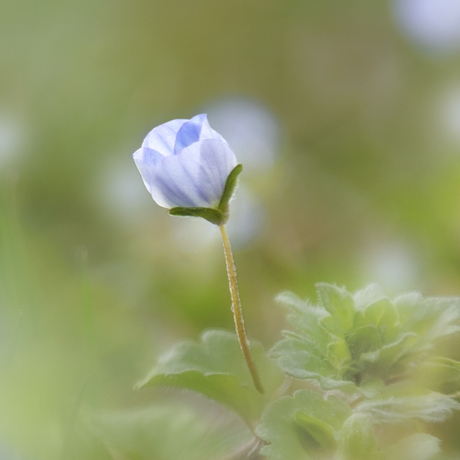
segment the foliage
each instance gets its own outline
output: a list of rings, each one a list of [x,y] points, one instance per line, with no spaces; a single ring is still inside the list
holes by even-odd
[[[456,400],[460,391],[460,363],[440,353],[439,345],[447,345],[449,337],[460,331],[460,300],[456,298],[424,298],[415,292],[390,299],[374,284],[354,294],[332,285],[318,284],[318,305],[302,300],[292,294],[282,294],[278,299],[290,308],[289,319],[296,331],[285,331],[282,339],[266,355],[259,343],[251,345],[267,393],[261,396],[254,388],[234,335],[223,331],[206,331],[199,344],[191,342],[180,343],[160,359],[156,367],[139,386],[165,386],[191,390],[202,394],[235,412],[247,425],[246,439],[230,456],[217,458],[266,458],[272,460],[299,460],[335,458],[346,460],[434,459],[441,452],[440,441],[430,431],[432,424],[445,421],[460,405]],[[225,436],[224,431],[213,430],[213,436]],[[163,455],[165,459],[177,457]]]

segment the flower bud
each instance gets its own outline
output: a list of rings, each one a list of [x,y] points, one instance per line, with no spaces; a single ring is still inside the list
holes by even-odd
[[[189,120],[179,119],[168,122],[153,129],[144,140],[141,148],[134,153],[133,157],[146,187],[157,204],[168,209],[175,208],[185,209],[190,208],[210,208],[218,210],[225,191],[228,177],[238,164],[235,155],[224,138],[210,127],[205,113],[196,116]],[[186,215],[184,211],[171,214]],[[224,205],[228,207],[228,200]]]

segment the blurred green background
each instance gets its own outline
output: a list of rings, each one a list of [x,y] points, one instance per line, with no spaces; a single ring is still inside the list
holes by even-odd
[[[207,112],[211,125],[225,136],[244,166],[230,224],[248,333],[268,347],[280,336],[285,314],[273,299],[280,290],[292,290],[304,297],[314,297],[316,281],[333,282],[353,290],[375,280],[390,294],[417,289],[425,295],[460,295],[460,15],[457,1],[441,0],[440,16],[430,25],[430,13],[417,11],[417,1],[326,0],[172,0],[142,1],[100,0],[62,1],[2,0],[0,7],[0,459],[86,458],[76,425],[88,413],[137,408],[163,396],[132,390],[164,350],[181,338],[197,338],[201,330],[211,327],[233,328],[227,281],[218,229],[203,221],[170,217],[150,199],[131,158],[147,132],[160,123]],[[460,441],[447,431],[441,435],[453,449]]]

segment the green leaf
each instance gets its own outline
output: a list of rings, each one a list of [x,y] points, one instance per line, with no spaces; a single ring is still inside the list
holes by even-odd
[[[262,416],[262,423],[257,427],[256,432],[259,437],[268,443],[261,451],[266,457],[272,460],[307,460],[315,457],[318,452],[326,456],[334,453],[337,440],[343,423],[351,414],[351,408],[339,398],[331,397],[324,399],[320,394],[306,390],[299,390],[293,397],[287,396],[276,400],[267,407]]]
[[[333,338],[326,328],[321,325],[321,320],[331,315],[321,306],[314,306],[307,302],[303,301],[298,297],[291,293],[282,293],[277,298],[278,301],[289,306],[292,312],[288,317],[289,321],[298,329],[302,331],[315,346],[319,355],[327,356],[328,352],[328,347]]]
[[[371,326],[375,327],[379,334],[380,338],[383,342],[387,342],[393,340],[399,331],[398,327],[399,321],[399,314],[393,302],[386,297],[382,297],[377,300],[364,307],[355,317],[354,325],[355,329],[361,327]]]
[[[414,374],[415,379],[420,382],[421,381],[425,387],[447,394],[456,393],[460,391],[460,362],[446,357],[439,357],[429,360],[418,367]]]
[[[284,332],[285,338],[295,340],[274,347],[272,353],[287,374],[297,378],[319,380],[323,389],[346,387],[346,380],[351,384],[347,390],[354,388],[364,394],[375,394],[366,390],[361,391],[360,386],[372,387],[376,381],[394,382],[407,377],[418,365],[431,358],[430,353],[437,341],[460,331],[460,298],[424,298],[416,292],[399,296],[394,301],[388,298],[377,285],[373,284],[351,295],[345,289],[326,284],[318,284],[318,296],[320,305],[316,306],[289,293],[282,294],[277,298],[291,308],[289,320],[299,333]]]
[[[320,303],[332,316],[338,318],[342,329],[345,333],[349,331],[353,324],[353,320],[355,312],[353,298],[350,293],[344,289],[336,286],[324,283],[319,283],[317,286],[317,291]]]
[[[453,411],[460,409],[460,404],[450,397],[439,393],[429,392],[421,395],[396,396],[389,396],[384,399],[380,399],[364,401],[355,408],[357,412],[368,414],[372,416],[375,423],[399,423],[413,419],[417,419],[429,423],[436,423],[444,421],[451,416]]]
[[[355,360],[359,361],[361,355],[365,353],[374,352],[378,350],[382,347],[382,343],[380,335],[375,325],[367,325],[358,328],[352,332],[348,338],[349,347],[353,357]]]
[[[418,433],[403,439],[390,447],[383,452],[385,460],[431,460],[436,455],[441,452],[439,439],[427,434]]]
[[[138,387],[143,387],[148,385],[167,386],[192,390],[203,394],[235,411],[247,421],[258,419],[268,400],[255,389],[240,349],[238,341],[234,334],[223,331],[212,330],[205,332],[202,336],[200,344],[192,342],[183,342],[178,344],[159,360],[158,364],[143,382],[138,383]],[[283,382],[283,376],[275,364],[267,358],[260,344],[255,343],[251,346],[255,361],[265,389],[268,396]]]
[[[193,408],[182,401],[174,403],[164,403],[144,409],[131,411],[106,413],[92,416],[89,422],[90,431],[107,456],[102,457],[102,451],[96,458],[148,460],[156,459],[167,460],[213,460],[226,457],[246,443],[250,443],[254,438],[249,429],[235,417],[224,418],[219,415],[214,415]],[[82,458],[90,458],[90,454]]]
[[[382,289],[377,284],[373,283],[356,292],[353,297],[354,298],[355,308],[356,311],[365,311],[369,305],[370,305],[385,297],[386,297]]]
[[[395,301],[396,306],[401,313],[405,321],[402,325],[403,330],[415,332],[420,338],[416,344],[412,348],[419,351],[429,350],[434,344],[438,340],[453,334],[460,332],[460,298],[423,298],[415,294],[399,296]]]
[[[337,444],[333,429],[326,423],[299,410],[294,415],[294,421],[298,427],[299,427],[311,437],[310,443],[312,448],[317,448],[325,452],[335,449]],[[303,433],[299,429],[298,432]]]
[[[277,359],[279,365],[284,372],[293,377],[300,379],[315,379],[319,381],[323,389],[328,390],[353,385],[352,382],[343,381],[340,377],[337,371],[328,360],[321,356],[318,356],[316,349],[312,342],[304,338],[289,337],[278,342],[270,351],[270,356]]]
[[[369,414],[355,413],[350,416],[345,422],[342,429],[341,438],[341,449],[344,459],[345,460],[369,460],[373,457],[377,449],[377,441],[373,426],[373,419]]]

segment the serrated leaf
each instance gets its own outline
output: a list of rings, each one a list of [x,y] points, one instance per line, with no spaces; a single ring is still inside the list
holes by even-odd
[[[335,449],[335,444],[344,420],[350,416],[351,410],[349,406],[339,398],[331,397],[324,399],[320,394],[306,390],[300,390],[291,397],[283,397],[272,403],[267,407],[262,416],[262,423],[257,427],[256,432],[258,436],[269,444],[260,451],[268,458],[272,460],[309,460],[319,450],[323,453]]]
[[[399,314],[393,302],[386,297],[380,297],[379,299],[366,306],[361,306],[362,310],[358,311],[354,319],[354,329],[356,330],[362,327],[375,327],[378,332],[382,342],[388,342],[394,340],[399,331]]]
[[[319,283],[317,286],[317,291],[320,303],[332,316],[336,316],[340,321],[341,327],[346,334],[353,324],[353,319],[355,311],[353,298],[350,293],[344,289],[336,286],[324,283]]]
[[[331,315],[322,307],[314,306],[307,302],[303,301],[298,297],[291,293],[282,293],[277,298],[278,301],[287,305],[291,308],[291,313],[288,317],[289,321],[298,329],[305,333],[315,346],[319,352],[325,356],[327,355],[327,348],[329,344],[333,339],[331,335],[321,324],[321,320]]]
[[[388,377],[389,373],[389,369],[408,349],[410,345],[416,339],[416,335],[412,333],[406,333],[398,337],[394,342],[387,344],[376,350],[370,352],[362,353],[360,357],[360,361],[374,362],[378,362],[378,368],[373,369],[374,373],[376,372],[383,377]]]
[[[366,320],[367,324],[371,324],[375,326],[378,326],[382,317],[383,317],[388,299],[383,298],[367,306],[364,312],[364,317]]]
[[[319,381],[322,388],[326,390],[341,388],[348,386],[353,386],[352,382],[348,382],[341,379],[339,372],[331,364],[328,360],[323,357],[317,355],[316,347],[309,341],[304,339],[291,337],[282,340],[276,344],[270,351],[270,356],[277,359],[279,367],[287,374],[298,379],[314,379]]]
[[[377,449],[377,441],[373,426],[373,419],[369,414],[355,413],[350,416],[345,422],[342,429],[341,438],[340,449],[345,460],[369,460],[373,457]]]
[[[423,395],[398,397],[389,397],[384,399],[370,400],[362,402],[356,409],[357,412],[368,414],[372,416],[375,423],[399,423],[411,419],[418,419],[428,423],[434,423],[441,422],[450,417],[453,411],[460,409],[460,405],[453,398],[434,392],[430,392]]]
[[[366,309],[364,313],[367,323],[376,326],[382,340],[382,341],[386,342],[393,339],[396,335],[398,331],[397,326],[399,322],[399,317],[397,309],[391,300],[385,297],[369,305]]]
[[[400,319],[400,324],[404,325],[414,318],[414,314],[418,309],[420,305],[423,301],[423,297],[420,293],[416,292],[408,292],[410,293],[405,293],[398,296],[394,299],[394,304],[398,311]]]
[[[428,329],[422,340],[426,342],[432,342],[441,338],[460,332],[460,298],[427,298],[424,302],[426,308],[430,314],[427,314],[431,321]]]
[[[403,326],[403,330],[415,332],[420,338],[414,346],[414,350],[428,350],[433,346],[434,342],[444,337],[460,332],[460,299],[448,297],[444,298],[425,298],[414,296],[400,296],[395,302],[398,307],[405,310],[412,308],[412,315],[404,314],[407,319]]]
[[[254,387],[252,380],[241,353],[236,336],[230,332],[212,330],[204,333],[201,339],[201,343],[187,342],[179,343],[168,353],[161,358],[157,365],[144,381],[139,383],[137,387],[152,386],[167,386],[192,390],[202,394],[228,407],[236,412],[247,421],[258,419],[267,401]],[[268,395],[272,392],[282,383],[283,377],[280,371],[274,363],[268,359],[260,344],[252,344],[252,349],[258,370]]]
[[[353,296],[356,311],[365,311],[368,306],[372,304],[385,297],[386,297],[383,291],[378,284],[373,283],[356,292]]]
[[[353,331],[348,338],[349,347],[351,352],[354,359],[359,360],[361,354],[379,350],[383,346],[382,341],[379,333],[376,326],[371,324],[364,326],[360,327]]]

